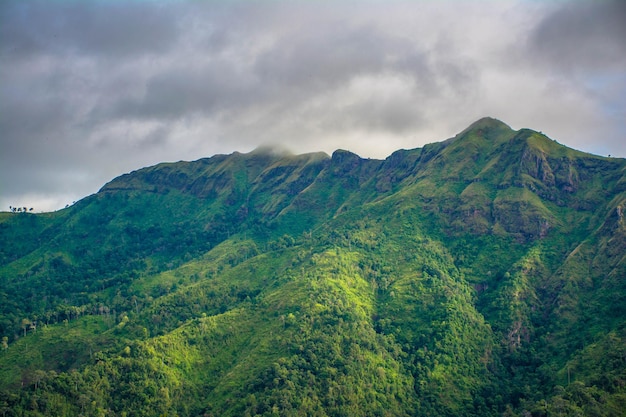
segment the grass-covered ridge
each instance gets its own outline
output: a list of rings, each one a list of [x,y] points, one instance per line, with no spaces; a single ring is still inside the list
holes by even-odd
[[[626,408],[626,180],[626,160],[588,155],[565,147],[528,128],[516,131],[499,121],[485,117],[447,141],[396,152],[384,160],[364,159],[347,151],[297,155],[265,148],[246,154],[219,155],[197,161],[161,164],[123,175],[69,208],[49,214],[0,213],[0,336],[4,336],[0,357],[0,410],[3,415],[125,416],[180,415],[248,416],[263,415],[358,416],[623,415]]]

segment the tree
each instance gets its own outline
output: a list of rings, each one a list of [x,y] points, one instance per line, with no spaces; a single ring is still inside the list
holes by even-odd
[[[9,337],[5,336],[1,338],[3,339],[2,340],[1,345],[4,351],[8,349],[8,338]]]
[[[39,383],[44,380],[46,376],[46,372],[42,370],[35,370],[33,374],[33,380],[35,388],[36,391],[39,387]]]
[[[23,318],[21,324],[24,332],[24,336],[26,336],[26,332],[30,325],[31,325],[31,321],[27,318]]]

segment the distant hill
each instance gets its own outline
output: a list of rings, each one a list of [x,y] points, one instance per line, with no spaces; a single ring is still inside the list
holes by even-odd
[[[143,168],[112,180],[96,193],[54,214],[0,213],[0,376],[0,412],[7,416],[257,416],[626,416],[626,160],[581,153],[527,128],[516,131],[500,121],[484,117],[453,138],[416,149],[397,151],[384,160],[364,159],[348,151],[294,155],[272,148]]]

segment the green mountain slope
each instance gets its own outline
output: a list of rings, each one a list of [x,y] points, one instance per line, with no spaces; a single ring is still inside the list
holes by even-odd
[[[123,175],[69,208],[49,214],[0,213],[0,333],[4,336],[0,362],[0,409],[4,415],[64,415],[127,416],[178,415],[253,416],[257,415],[372,416],[626,415],[626,160],[589,155],[565,147],[530,129],[516,131],[499,121],[485,117],[447,141],[396,152],[384,160],[363,159],[349,151],[296,155],[265,148],[246,154],[219,155],[198,161],[162,164]]]

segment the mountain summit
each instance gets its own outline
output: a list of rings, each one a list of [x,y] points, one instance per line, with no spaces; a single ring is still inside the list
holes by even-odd
[[[397,151],[384,160],[366,159],[346,150],[298,155],[266,148],[186,162],[164,163],[116,177],[95,194],[58,213],[0,213],[0,336],[4,336],[0,365],[0,407],[6,415],[341,416],[481,416],[624,415],[626,387],[626,160],[589,155],[566,147],[531,129],[514,130],[499,120],[484,117],[451,139],[416,149]]]
[[[483,117],[470,125],[470,126],[456,136],[461,136],[469,132],[482,132],[489,131],[494,132],[493,136],[498,136],[498,134],[505,134],[512,131],[511,127],[505,123],[497,119],[490,117]]]

